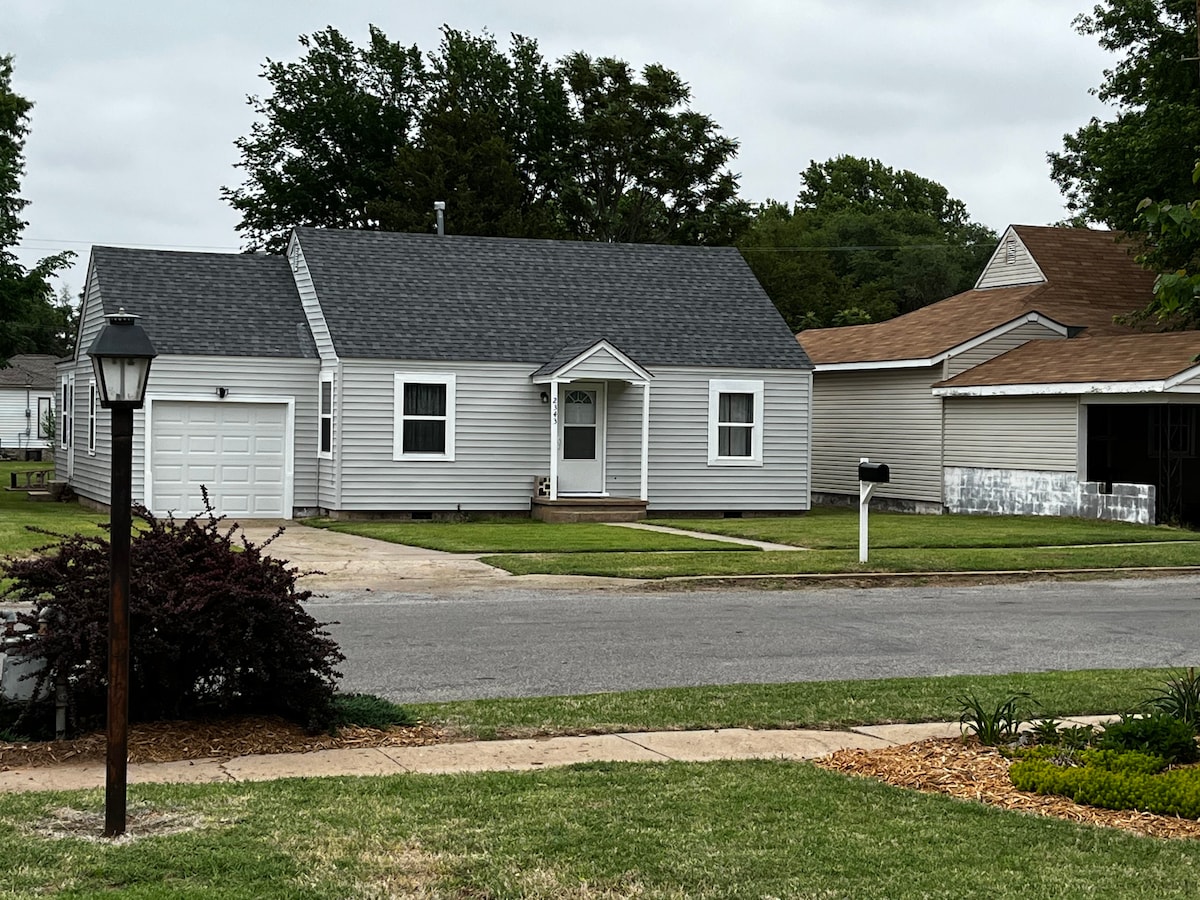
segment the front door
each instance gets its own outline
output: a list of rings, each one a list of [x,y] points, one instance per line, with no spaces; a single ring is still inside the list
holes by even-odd
[[[558,470],[559,476],[559,494],[601,494],[604,490],[605,388],[603,384],[576,383],[561,385],[560,390],[560,430],[559,437],[560,457]]]

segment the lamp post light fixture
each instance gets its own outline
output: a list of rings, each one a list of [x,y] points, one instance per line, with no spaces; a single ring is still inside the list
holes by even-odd
[[[111,410],[110,559],[109,654],[107,722],[107,751],[104,837],[117,837],[126,831],[126,813],[130,650],[129,633],[129,605],[133,411],[143,406],[150,365],[157,352],[142,327],[122,308],[117,313],[104,315],[106,321],[89,350],[102,407]]]

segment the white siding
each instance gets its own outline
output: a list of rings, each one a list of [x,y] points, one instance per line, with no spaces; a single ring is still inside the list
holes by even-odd
[[[529,382],[535,364],[343,361],[341,443],[341,507],[343,511],[492,510],[528,510],[536,476],[549,474],[549,407],[539,400],[544,387]],[[805,372],[722,370],[655,370],[652,385],[649,497],[652,509],[807,509],[809,488],[806,472],[809,374]],[[455,373],[457,380],[454,461],[393,460],[394,407],[393,372]],[[715,377],[759,377],[767,383],[763,467],[732,469],[707,466],[708,379]],[[614,381],[608,384],[607,486],[613,496],[638,497],[640,476],[641,388]]]
[[[38,417],[39,399],[48,400],[53,407],[55,390],[32,389],[28,391],[23,387],[0,388],[0,448],[49,448],[49,442],[39,436],[39,424]],[[30,414],[26,416],[27,408]]]
[[[574,380],[586,380],[627,379],[634,377],[628,366],[604,349],[599,349],[584,361],[570,369],[567,376]]]
[[[1038,283],[1045,281],[1044,275],[1023,243],[1010,227],[1003,236],[996,250],[976,283],[976,288],[980,289]]]
[[[288,255],[299,296],[321,360],[327,364],[336,362],[337,356],[323,311],[318,300],[311,276],[303,257],[303,252],[293,234]]]
[[[1078,453],[1078,399],[1071,396],[1042,397],[946,398],[944,402],[945,416],[945,463],[947,467],[961,467],[1076,472]]]
[[[931,385],[942,377],[940,366],[860,372],[818,372],[814,379],[812,480],[814,491],[858,496],[857,466],[862,456],[890,466],[891,483],[878,486],[876,495],[887,498],[934,502],[942,501],[941,442],[941,401],[931,393]]]
[[[1030,322],[1019,326],[1001,335],[947,360],[944,377],[949,378],[1001,355],[1031,340],[1040,339],[1065,339],[1063,335],[1037,322]]]

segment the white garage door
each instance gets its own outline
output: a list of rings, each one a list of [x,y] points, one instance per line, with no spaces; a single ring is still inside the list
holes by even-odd
[[[170,512],[179,517],[203,512],[201,486],[205,486],[217,514],[248,518],[290,518],[291,510],[285,508],[287,468],[287,404],[185,401],[155,401],[151,418],[151,511],[160,515]]]

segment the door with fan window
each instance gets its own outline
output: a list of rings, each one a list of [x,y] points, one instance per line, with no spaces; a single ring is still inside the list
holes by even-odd
[[[559,408],[559,494],[603,494],[604,488],[605,386],[601,383],[573,383],[560,385]]]

